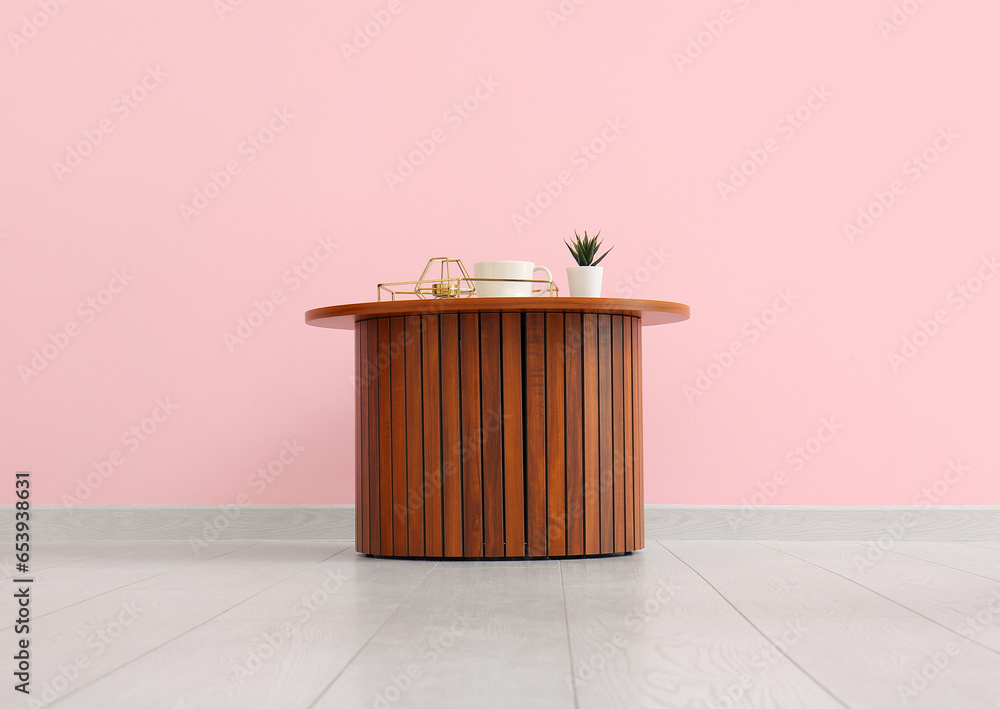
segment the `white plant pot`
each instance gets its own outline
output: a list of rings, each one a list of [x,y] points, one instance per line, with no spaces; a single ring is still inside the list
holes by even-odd
[[[603,277],[603,267],[597,266],[574,266],[567,268],[567,275],[571,297],[600,297]]]

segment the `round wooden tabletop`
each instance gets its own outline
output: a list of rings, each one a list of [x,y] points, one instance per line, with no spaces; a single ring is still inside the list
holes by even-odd
[[[305,322],[310,325],[338,329],[353,330],[357,321],[380,317],[479,312],[570,312],[628,315],[641,318],[642,325],[661,325],[687,320],[690,316],[689,305],[673,302],[637,299],[533,296],[528,297],[420,299],[359,303],[329,306],[306,311]]]

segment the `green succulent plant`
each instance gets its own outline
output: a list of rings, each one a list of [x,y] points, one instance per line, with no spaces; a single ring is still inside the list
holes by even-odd
[[[588,236],[586,231],[581,238],[574,229],[575,241],[572,243],[564,241],[579,266],[596,266],[615,247],[611,247],[595,260],[594,259],[599,249],[602,242],[598,239],[600,231],[592,237]]]

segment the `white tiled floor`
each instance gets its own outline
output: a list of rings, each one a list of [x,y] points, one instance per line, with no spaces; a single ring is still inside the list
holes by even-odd
[[[85,542],[36,545],[32,572],[32,700],[14,692],[9,670],[0,707],[216,709],[226,707],[339,708],[468,707],[622,708],[665,707],[729,708],[916,707],[967,709],[1000,707],[1000,543],[900,542],[884,552],[866,543],[837,542],[658,542],[626,558],[522,562],[425,562],[370,559],[356,554],[348,542],[219,542],[195,554],[185,542]],[[0,631],[0,653],[10,659],[20,636],[9,626]],[[4,626],[14,621],[10,573],[4,583]]]

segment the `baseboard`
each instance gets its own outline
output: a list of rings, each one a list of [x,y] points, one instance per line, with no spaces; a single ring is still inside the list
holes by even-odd
[[[82,540],[204,541],[233,540],[353,540],[355,535],[354,505],[276,505],[154,506],[129,505],[111,506],[84,505],[68,507],[61,505],[33,505],[31,511],[31,539],[36,542]],[[0,538],[13,540],[13,509],[6,507],[0,520]]]
[[[1000,506],[758,506],[646,505],[646,539],[683,540],[868,540],[891,539],[897,541],[1000,541]],[[37,542],[81,540],[213,541],[218,540],[330,540],[354,541],[354,505],[153,506],[38,506],[31,507],[31,540]],[[14,509],[9,505],[0,507],[0,540],[13,541]]]
[[[775,505],[743,506],[646,505],[646,539],[702,540],[843,541],[851,540],[940,541],[1000,541],[1000,506],[781,506]]]

